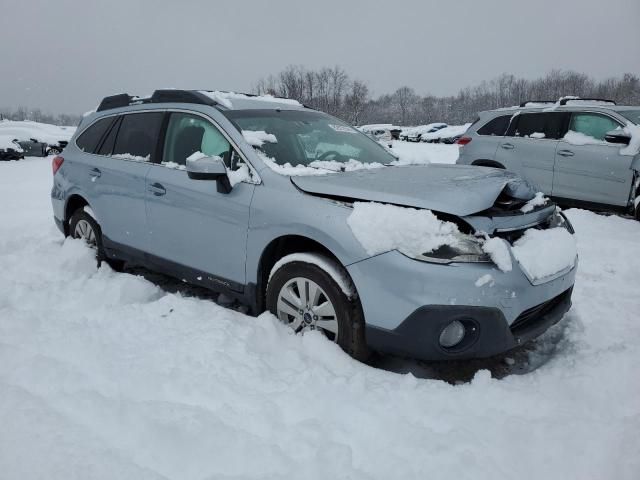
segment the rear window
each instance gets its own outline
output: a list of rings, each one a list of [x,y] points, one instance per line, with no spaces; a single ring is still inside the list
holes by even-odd
[[[153,161],[153,159],[164,114],[161,112],[151,112],[147,113],[136,113],[124,115],[122,119],[113,151],[112,156],[130,160],[147,161]]]
[[[509,124],[512,115],[506,115],[504,116],[500,116],[493,119],[479,129],[478,129],[477,133],[480,135],[504,136]]]
[[[113,121],[115,117],[110,117],[101,119],[94,123],[81,134],[76,141],[77,146],[82,150],[89,153],[94,153],[97,146],[105,133]]]

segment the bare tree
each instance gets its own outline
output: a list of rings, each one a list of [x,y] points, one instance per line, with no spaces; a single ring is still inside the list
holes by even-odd
[[[345,112],[349,121],[354,125],[358,125],[362,114],[366,106],[369,99],[369,91],[367,85],[363,82],[355,79],[350,86],[349,92],[346,96],[344,102],[346,111]]]

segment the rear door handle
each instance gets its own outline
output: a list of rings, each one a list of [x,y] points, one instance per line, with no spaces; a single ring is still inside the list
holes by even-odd
[[[93,179],[99,178],[101,176],[101,172],[98,168],[94,168],[89,172],[89,176]]]
[[[166,194],[166,190],[163,185],[160,185],[162,184],[155,182],[157,183],[150,184],[149,187],[149,191],[153,193],[153,194],[157,196],[161,196]]]
[[[568,157],[574,156],[574,152],[573,152],[569,150],[561,150],[557,152],[559,156]]]
[[[508,150],[514,149],[514,145],[510,143],[504,143],[500,145],[501,147],[502,148]]]

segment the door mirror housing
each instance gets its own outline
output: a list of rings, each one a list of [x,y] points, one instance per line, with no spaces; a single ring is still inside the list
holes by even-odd
[[[226,167],[221,157],[215,156],[206,156],[198,152],[186,158],[186,170],[189,177],[194,180],[216,180],[218,192],[223,193],[229,193],[232,188],[227,173]]]
[[[629,145],[631,139],[630,135],[626,133],[622,130],[614,130],[606,133],[605,137],[605,141],[609,143]]]

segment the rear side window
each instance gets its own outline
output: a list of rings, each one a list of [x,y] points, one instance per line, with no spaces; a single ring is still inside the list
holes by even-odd
[[[500,116],[493,119],[476,131],[479,135],[483,135],[504,136],[509,125],[511,117],[511,115],[507,115],[503,116]]]
[[[99,143],[113,121],[115,117],[109,117],[101,119],[94,123],[81,134],[76,141],[77,146],[82,150],[89,153],[94,153]]]
[[[163,119],[164,113],[160,112],[150,112],[148,113],[136,113],[124,115],[121,121],[112,155],[113,157],[131,160],[146,161],[153,161],[153,159]]]
[[[546,113],[529,113],[521,114],[516,118],[515,129],[513,136],[529,138],[545,139],[558,139],[562,134],[567,114],[562,112],[550,112]]]
[[[118,117],[107,134],[100,147],[97,153],[100,155],[110,155],[113,151],[115,144],[116,138],[119,128],[122,117]]]

